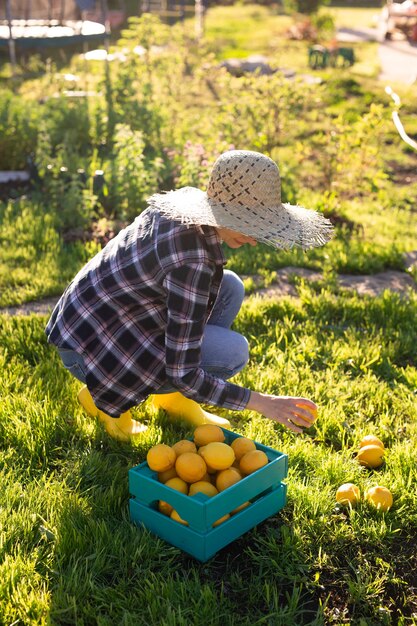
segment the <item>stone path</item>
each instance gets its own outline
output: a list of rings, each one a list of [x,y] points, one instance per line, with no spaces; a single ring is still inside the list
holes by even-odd
[[[339,275],[337,280],[340,287],[355,291],[362,296],[379,296],[386,290],[405,295],[411,291],[417,292],[417,285],[411,275],[405,272],[389,270],[372,275]],[[264,298],[276,298],[288,296],[293,297],[298,297],[297,287],[293,284],[295,277],[303,278],[311,283],[323,280],[323,275],[318,271],[292,266],[278,269],[276,280],[267,288],[257,288],[254,293]],[[16,306],[0,308],[0,314],[17,315],[23,315],[34,314],[45,315],[50,313],[58,300],[58,296],[43,299],[39,301],[26,303]],[[417,250],[404,255],[408,270],[417,265]],[[251,277],[256,284],[262,284],[262,278],[256,275]]]
[[[20,305],[8,307],[0,308],[0,314],[17,315],[26,315],[34,313],[36,314],[43,315],[50,313],[54,307],[60,297],[55,296],[54,297],[50,297],[37,301],[28,302]]]
[[[405,272],[390,270],[372,275],[339,275],[337,281],[340,287],[353,290],[362,296],[377,296],[382,294],[386,290],[406,295],[409,291],[417,291],[417,284],[410,275]],[[257,290],[256,293],[261,296],[270,298],[275,297],[288,296],[297,297],[298,293],[293,281],[293,277],[300,277],[310,282],[315,282],[323,280],[323,275],[319,272],[302,268],[288,267],[277,270],[277,279],[270,287]]]
[[[381,72],[379,76],[379,80],[387,82],[391,81],[411,84],[415,82],[417,78],[417,46],[411,44],[406,41],[385,41],[380,43],[378,51],[381,68]]]

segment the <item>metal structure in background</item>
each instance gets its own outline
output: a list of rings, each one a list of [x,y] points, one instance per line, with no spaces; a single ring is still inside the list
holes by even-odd
[[[14,78],[16,66],[16,56],[15,43],[13,35],[12,21],[11,4],[11,0],[6,0],[6,5],[5,9],[7,25],[9,33],[8,43],[10,60],[12,69],[12,75]]]
[[[28,49],[41,49],[54,46],[59,47],[93,41],[104,43],[108,49],[110,31],[113,26],[119,27],[127,16],[123,11],[108,11],[108,0],[0,0],[0,50],[7,47],[13,74],[14,76],[17,60],[17,50]],[[171,25],[188,17],[195,17],[195,35],[197,40],[201,39],[204,33],[204,23],[208,0],[191,0],[191,4],[185,0],[138,0],[138,15],[149,12],[158,16],[167,23]]]
[[[183,21],[186,17],[194,17],[195,21],[195,30],[196,38],[200,39],[204,31],[204,21],[207,5],[207,0],[192,0],[188,2],[185,0],[138,0],[138,14],[149,13],[156,15],[165,22],[171,25],[179,21]]]
[[[101,13],[104,17],[103,22],[90,20],[88,12],[96,6],[96,0],[0,0],[0,49],[8,47],[13,72],[16,66],[17,51],[23,50],[65,46],[93,41],[102,42],[108,34],[109,30],[106,26],[107,12],[107,0],[100,0]]]

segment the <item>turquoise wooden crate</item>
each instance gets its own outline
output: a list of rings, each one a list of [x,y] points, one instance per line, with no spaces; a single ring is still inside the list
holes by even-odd
[[[157,472],[151,470],[145,462],[129,470],[130,510],[131,518],[137,525],[143,525],[163,539],[185,551],[201,561],[206,561],[220,549],[282,508],[286,500],[286,486],[282,482],[288,472],[288,459],[286,455],[262,444],[255,442],[257,449],[263,450],[268,457],[268,464],[212,498],[200,493],[190,497],[165,486],[157,480]],[[159,512],[158,507],[159,500],[167,501],[190,526],[185,526],[171,519]],[[247,501],[252,503],[214,529],[212,524]],[[229,444],[240,435],[224,429],[226,440]]]
[[[156,535],[202,562],[205,562],[211,558],[221,549],[284,507],[286,500],[286,484],[281,484],[280,486],[259,497],[256,501],[218,526],[204,533],[200,533],[171,519],[153,508],[143,504],[139,500],[130,499],[130,513],[132,521],[138,525],[142,525]]]

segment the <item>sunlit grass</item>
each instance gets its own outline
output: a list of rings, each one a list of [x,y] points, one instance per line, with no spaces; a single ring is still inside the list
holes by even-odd
[[[337,297],[325,291],[319,297],[306,287],[300,287],[300,301],[263,301],[253,297],[244,304],[235,328],[249,338],[252,360],[235,382],[274,393],[312,396],[320,406],[318,423],[305,435],[297,436],[252,412],[219,412],[232,418],[234,430],[289,454],[288,502],[283,511],[238,540],[204,566],[130,523],[128,515],[127,469],[143,460],[149,447],[160,441],[171,443],[193,433],[184,423],[170,424],[146,404],[135,410],[135,416],[148,424],[150,429],[136,445],[120,444],[108,438],[99,424],[85,415],[75,400],[79,384],[60,366],[54,349],[47,346],[43,331],[45,318],[0,318],[2,382],[0,410],[0,470],[3,484],[0,496],[2,571],[0,587],[0,609],[6,624],[18,619],[27,625],[92,623],[159,624],[256,624],[267,614],[274,624],[329,624],[336,619],[338,607],[344,606],[368,623],[396,623],[379,621],[381,606],[388,615],[411,615],[414,599],[402,594],[413,572],[409,549],[417,528],[416,471],[414,459],[417,444],[416,411],[416,347],[413,336],[417,318],[417,302],[390,295],[371,300],[349,295]],[[362,490],[379,483],[391,488],[395,503],[390,513],[378,514],[361,502],[355,511],[335,507],[335,491],[342,482],[355,482]],[[354,459],[360,438],[370,432],[382,438],[387,449],[385,466],[377,472],[364,469]],[[247,589],[243,611],[241,593]]]

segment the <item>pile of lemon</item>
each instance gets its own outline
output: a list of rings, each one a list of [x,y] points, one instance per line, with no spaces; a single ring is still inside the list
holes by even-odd
[[[373,435],[367,435],[359,442],[359,450],[355,458],[360,464],[372,469],[376,469],[382,465],[384,461],[385,448],[383,442],[377,437]],[[370,504],[381,511],[388,511],[391,507],[393,503],[393,496],[387,487],[377,485],[366,490],[364,494],[364,499]],[[360,501],[361,495],[359,487],[352,483],[345,483],[339,487],[336,493],[336,499],[339,504],[354,506]]]
[[[159,481],[169,487],[186,495],[192,496],[197,493],[202,493],[210,497],[214,496],[235,484],[248,475],[267,465],[268,457],[262,450],[258,450],[253,440],[243,437],[236,437],[229,446],[225,441],[224,431],[216,425],[204,424],[196,428],[194,432],[193,441],[187,439],[181,440],[171,446],[164,444],[158,444],[149,450],[147,456],[147,462],[150,469],[157,472]],[[177,522],[188,525],[187,521],[182,519],[170,504],[161,500],[159,504],[159,511]],[[250,504],[249,500],[215,522],[212,527],[217,526]]]

